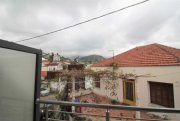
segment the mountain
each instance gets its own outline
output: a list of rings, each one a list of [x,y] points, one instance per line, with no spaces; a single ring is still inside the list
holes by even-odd
[[[95,63],[97,62],[105,59],[103,56],[97,55],[90,55],[88,56],[80,57],[79,60],[79,62],[90,63],[90,64]]]
[[[65,61],[70,60],[68,61],[72,60],[68,58],[63,56],[60,56],[60,60],[63,61]]]

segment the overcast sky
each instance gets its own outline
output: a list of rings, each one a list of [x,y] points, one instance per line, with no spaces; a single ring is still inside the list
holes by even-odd
[[[65,56],[99,54],[108,57],[112,56],[112,52],[107,51],[115,48],[115,54],[118,54],[134,47],[141,45],[153,43],[159,43],[178,48],[180,48],[180,0],[151,0],[145,3],[105,17],[85,24],[43,37],[20,43],[21,44],[41,49],[47,52],[57,52]],[[0,39],[11,41],[17,41],[62,28],[106,13],[126,6],[143,0],[0,0]]]

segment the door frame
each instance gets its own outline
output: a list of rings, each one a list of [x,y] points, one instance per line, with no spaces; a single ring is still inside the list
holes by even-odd
[[[135,80],[133,79],[124,79],[123,82],[123,103],[128,104],[134,106],[136,105],[136,100],[135,87]],[[130,82],[133,86],[132,85],[133,90],[132,88],[133,94],[133,101],[128,99],[126,99],[126,90],[127,92],[126,87],[126,82]]]

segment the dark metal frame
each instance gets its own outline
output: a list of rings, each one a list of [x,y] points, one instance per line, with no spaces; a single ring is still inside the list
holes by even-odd
[[[34,106],[33,121],[39,121],[39,116],[40,116],[39,112],[40,108],[39,110],[39,104],[36,104],[36,99],[40,97],[40,84],[41,80],[40,76],[41,72],[41,65],[42,55],[42,51],[38,49],[36,49],[22,45],[14,43],[15,42],[10,42],[3,40],[0,39],[0,47],[2,48],[18,51],[29,53],[36,54],[36,63],[35,78],[35,83],[34,98]]]

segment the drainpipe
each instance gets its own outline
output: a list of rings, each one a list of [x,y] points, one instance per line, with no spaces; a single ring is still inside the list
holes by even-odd
[[[71,77],[72,81],[72,97],[75,97],[75,77],[73,76]]]
[[[135,79],[135,94],[136,102],[136,106],[140,107],[139,95],[137,94],[139,94],[139,90],[137,76]],[[138,119],[142,118],[141,117],[140,111],[136,111],[136,116],[134,116]]]

